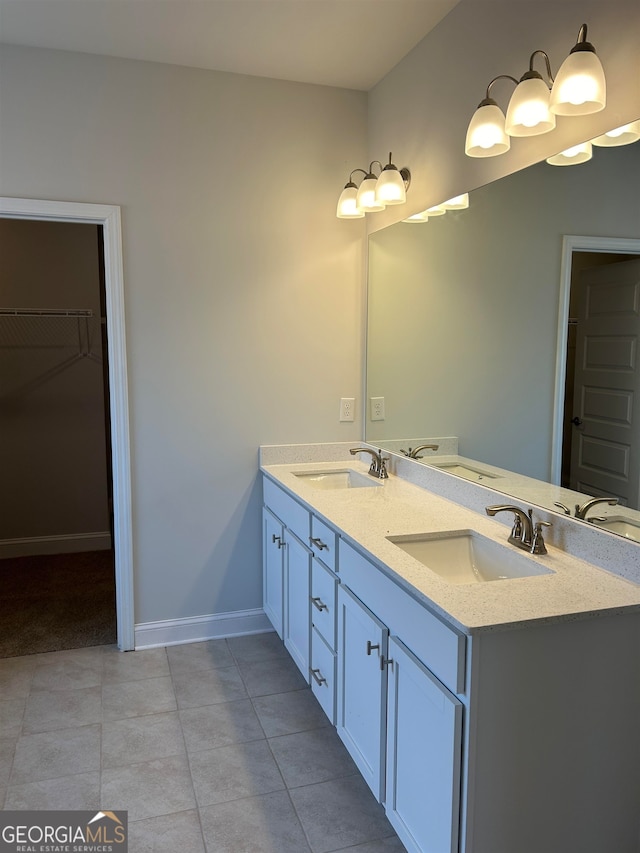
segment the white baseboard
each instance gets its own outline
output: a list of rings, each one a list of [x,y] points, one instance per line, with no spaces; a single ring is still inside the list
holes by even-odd
[[[246,610],[153,622],[135,624],[135,650],[203,641],[242,635],[256,634],[272,631],[273,627],[262,609]]]
[[[82,552],[86,551],[107,550],[111,548],[111,534],[103,531],[78,534],[68,534],[40,537],[32,537],[0,540],[0,559],[27,556],[35,556]]]

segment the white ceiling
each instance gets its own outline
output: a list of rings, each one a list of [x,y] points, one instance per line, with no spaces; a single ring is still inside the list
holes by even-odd
[[[161,62],[368,91],[448,13],[460,0],[0,0],[0,43],[58,49]]]

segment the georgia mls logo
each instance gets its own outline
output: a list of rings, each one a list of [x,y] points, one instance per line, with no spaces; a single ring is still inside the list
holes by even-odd
[[[128,853],[127,811],[99,811],[95,813],[88,811],[0,811],[0,853]]]

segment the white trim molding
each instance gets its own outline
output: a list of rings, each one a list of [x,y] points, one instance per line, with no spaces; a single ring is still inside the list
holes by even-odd
[[[122,650],[130,650],[134,648],[133,557],[130,459],[128,392],[124,310],[124,286],[120,207],[111,205],[0,197],[0,218],[94,223],[102,226],[104,242],[104,267],[107,319],[110,405],[114,518],[114,544],[118,646]]]
[[[263,609],[236,611],[160,621],[135,624],[135,650],[190,643],[236,636],[263,633],[274,630]]]
[[[566,374],[566,355],[568,336],[568,324],[570,305],[572,258],[574,252],[586,252],[620,254],[640,254],[640,238],[619,238],[588,236],[564,235],[563,240],[561,262],[560,297],[559,302],[554,403],[550,483],[559,485],[561,481],[563,432],[564,422],[564,405]]]

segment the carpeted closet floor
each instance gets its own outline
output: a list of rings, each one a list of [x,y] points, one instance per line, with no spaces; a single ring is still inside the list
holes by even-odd
[[[116,619],[113,551],[108,550],[81,553],[0,559],[0,658],[75,648],[112,644],[116,642]]]

